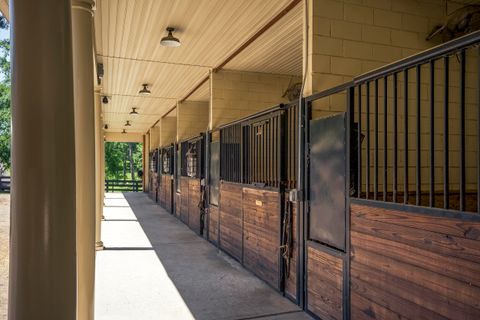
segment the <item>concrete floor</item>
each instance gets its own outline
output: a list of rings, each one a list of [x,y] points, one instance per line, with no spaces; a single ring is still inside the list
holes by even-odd
[[[128,319],[144,320],[151,319],[245,319],[292,320],[311,319],[296,306],[245,269],[238,263],[221,252],[208,242],[200,238],[184,224],[166,212],[153,202],[143,193],[127,193],[124,198],[122,194],[107,194],[105,202],[105,220],[102,224],[102,238],[107,249],[97,253],[96,279],[96,320],[114,320]]]

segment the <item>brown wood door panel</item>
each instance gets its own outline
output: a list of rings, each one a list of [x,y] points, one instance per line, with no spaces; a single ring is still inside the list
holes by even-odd
[[[279,262],[280,230],[280,194],[275,191],[268,191],[260,189],[243,188],[243,200],[244,232],[243,236],[244,246],[244,251],[243,260],[245,266],[275,288],[280,289],[279,276],[280,267]]]
[[[322,319],[338,320],[343,318],[343,259],[322,251],[315,247],[308,245],[307,250],[307,309]]]
[[[220,227],[219,231],[220,235],[220,240],[219,245],[221,248],[239,261],[242,261],[243,251],[242,237],[243,232],[242,223],[242,186],[238,184],[222,182],[220,186],[220,212],[219,216],[220,222]]]

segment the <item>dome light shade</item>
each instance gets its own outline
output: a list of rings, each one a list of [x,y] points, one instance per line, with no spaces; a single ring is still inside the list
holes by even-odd
[[[147,96],[151,94],[151,92],[148,88],[148,84],[142,84],[143,88],[139,91],[139,95]]]
[[[173,36],[173,33],[175,29],[171,27],[167,27],[168,34],[167,36],[162,38],[160,42],[160,43],[162,46],[171,47],[179,47],[181,44],[179,39]]]
[[[131,126],[131,124],[129,120],[127,120],[125,126]]]
[[[132,107],[132,111],[130,112],[130,116],[131,115],[135,116],[139,114],[138,113],[136,110],[137,108],[136,107]]]
[[[124,130],[120,133],[125,134],[127,133],[126,130],[127,129],[122,129]]]

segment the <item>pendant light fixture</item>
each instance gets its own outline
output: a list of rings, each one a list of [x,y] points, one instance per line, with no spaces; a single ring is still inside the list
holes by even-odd
[[[132,107],[132,112],[131,110],[130,115],[134,115],[134,116],[138,115],[138,112],[136,110],[137,108],[136,107]]]
[[[125,126],[131,126],[131,124],[129,120],[127,120],[125,124]]]
[[[151,93],[151,92],[148,88],[148,84],[142,84],[143,88],[139,91],[139,95],[146,96],[150,95]]]
[[[120,133],[125,134],[127,133],[126,130],[127,129],[122,129],[124,130]]]
[[[175,28],[169,27],[166,28],[168,34],[167,36],[162,38],[160,42],[160,43],[162,46],[171,47],[179,47],[181,44],[179,39],[173,36],[173,32],[175,31]]]

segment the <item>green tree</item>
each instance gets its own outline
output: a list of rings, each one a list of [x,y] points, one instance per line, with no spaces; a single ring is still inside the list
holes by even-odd
[[[6,39],[0,40],[0,174],[3,175],[5,171],[10,169],[11,157],[11,88],[10,65],[10,39]],[[9,30],[9,25],[4,17],[0,17],[0,29]]]
[[[105,145],[105,171],[106,179],[123,179],[127,180],[134,179],[139,179],[137,173],[142,167],[142,149],[141,144],[134,143],[107,142]]]

